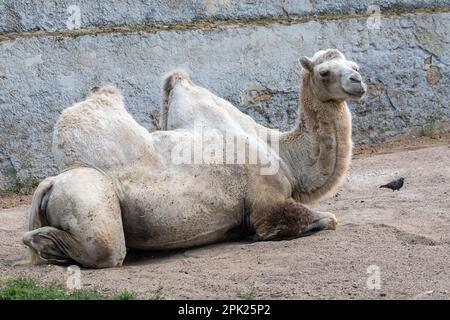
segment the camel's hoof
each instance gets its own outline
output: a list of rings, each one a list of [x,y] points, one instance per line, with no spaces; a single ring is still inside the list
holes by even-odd
[[[328,218],[329,220],[328,225],[328,229],[331,230],[336,230],[336,229],[338,222],[338,221],[335,215],[333,214]]]
[[[327,212],[316,213],[316,215],[319,216],[319,219],[308,225],[305,231],[303,231],[307,233],[309,232],[313,232],[323,230],[335,230],[337,226],[337,219],[335,215],[331,213]]]

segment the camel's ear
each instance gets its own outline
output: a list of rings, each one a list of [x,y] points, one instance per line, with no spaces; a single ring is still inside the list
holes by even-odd
[[[303,68],[310,72],[314,71],[313,70],[313,63],[311,59],[305,56],[304,56],[300,58],[300,62]]]

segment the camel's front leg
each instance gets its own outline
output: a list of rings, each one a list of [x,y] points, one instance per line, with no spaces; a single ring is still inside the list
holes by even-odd
[[[256,234],[256,240],[279,240],[299,237],[314,231],[329,229],[334,230],[337,224],[337,219],[332,213],[313,211],[302,204],[291,199],[287,199],[265,209],[256,210],[251,214],[250,219]]]
[[[323,212],[310,210],[312,214],[312,221],[307,227],[305,231],[305,233],[312,231],[328,230],[335,230],[337,225],[337,219],[335,215],[331,213],[327,212]]]

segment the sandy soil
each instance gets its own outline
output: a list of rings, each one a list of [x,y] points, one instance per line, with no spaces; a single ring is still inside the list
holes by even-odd
[[[340,223],[336,231],[323,231],[310,236],[288,241],[248,243],[243,242],[225,243],[194,249],[164,253],[135,252],[128,254],[124,267],[104,270],[82,270],[82,285],[87,288],[95,287],[105,292],[115,292],[124,288],[137,292],[140,298],[149,299],[159,288],[166,299],[194,299],[237,298],[239,290],[244,293],[253,288],[257,299],[440,299],[450,299],[450,140],[446,139],[435,145],[420,149],[416,147],[401,151],[391,146],[395,153],[384,153],[390,148],[382,147],[357,150],[357,154],[345,183],[333,197],[320,203],[316,208],[336,213]],[[26,229],[25,205],[8,209],[0,209],[0,276],[15,275],[35,275],[44,282],[54,280],[65,283],[67,275],[65,268],[57,266],[12,266],[13,262],[24,257],[26,250],[19,240]],[[398,193],[377,187],[401,176],[405,177],[405,185]],[[380,289],[370,289],[367,285],[368,278],[377,273],[376,268],[380,272]],[[3,207],[7,206],[7,200],[3,200]]]

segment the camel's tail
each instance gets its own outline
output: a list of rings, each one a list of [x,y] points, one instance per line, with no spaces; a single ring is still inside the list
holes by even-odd
[[[166,74],[163,78],[163,96],[161,108],[160,121],[160,130],[167,130],[167,124],[169,108],[169,99],[171,92],[175,87],[178,84],[183,80],[187,80],[190,84],[192,82],[188,74],[184,70],[180,69],[175,69]]]
[[[31,207],[29,213],[29,231],[31,231],[42,227],[48,225],[47,220],[45,217],[45,212],[48,202],[49,192],[54,184],[54,177],[48,177],[41,182],[36,189],[33,195]],[[36,250],[30,247],[30,262],[34,264],[39,261],[39,256]]]

